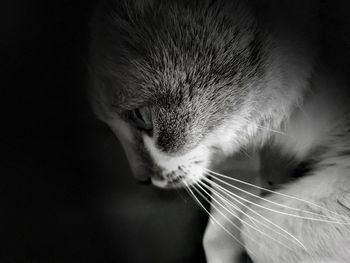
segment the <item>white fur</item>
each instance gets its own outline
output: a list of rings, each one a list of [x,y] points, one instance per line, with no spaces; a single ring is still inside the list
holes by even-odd
[[[144,144],[155,163],[157,165],[164,170],[164,174],[174,171],[174,172],[178,172],[179,166],[191,172],[191,176],[185,178],[186,184],[190,185],[198,181],[203,176],[205,172],[204,167],[208,165],[210,155],[208,149],[201,145],[197,147],[189,152],[183,155],[176,156],[167,154],[159,150],[156,146],[153,138],[152,138],[147,135],[143,135]],[[156,186],[163,187],[167,186],[166,182],[159,180],[153,178],[152,181]],[[196,165],[195,166],[194,161],[202,161],[202,166]]]

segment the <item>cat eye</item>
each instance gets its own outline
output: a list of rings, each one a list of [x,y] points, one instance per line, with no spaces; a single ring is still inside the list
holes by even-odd
[[[152,117],[150,109],[147,107],[141,107],[143,108],[136,109],[131,111],[130,114],[129,118],[133,125],[137,128],[141,130],[149,131],[152,130]]]

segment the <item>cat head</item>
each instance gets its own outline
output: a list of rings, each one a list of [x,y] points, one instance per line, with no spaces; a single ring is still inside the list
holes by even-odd
[[[97,116],[109,125],[121,141],[135,176],[141,180],[151,177],[153,184],[162,187],[176,187],[194,183],[206,175],[206,169],[212,165],[212,161],[228,155],[266,133],[258,127],[272,127],[279,125],[301,93],[303,84],[288,90],[283,83],[294,81],[293,77],[282,73],[281,61],[276,54],[283,52],[276,48],[268,33],[261,29],[250,8],[234,1],[156,1],[124,0],[122,1],[106,1],[98,7],[92,23],[92,36],[90,58],[90,72],[92,88],[91,98]],[[307,74],[309,69],[302,63],[300,70]]]

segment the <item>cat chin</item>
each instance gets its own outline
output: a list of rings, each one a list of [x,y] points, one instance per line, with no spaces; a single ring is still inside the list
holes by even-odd
[[[166,180],[163,180],[151,179],[152,185],[158,188],[165,189],[175,189],[184,188],[185,186],[186,185],[181,182],[177,183],[170,183]]]
[[[151,178],[152,185],[153,185],[156,187],[163,189],[176,189],[189,187],[196,184],[201,180],[200,178],[196,179],[184,179],[180,180],[177,182],[170,182],[167,180],[162,180],[155,178]]]
[[[161,188],[167,188],[168,184],[167,180],[161,180],[153,178],[151,178],[151,181],[154,186]]]

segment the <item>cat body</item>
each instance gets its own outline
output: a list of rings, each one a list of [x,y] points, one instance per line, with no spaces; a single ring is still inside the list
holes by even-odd
[[[119,1],[106,1],[98,7],[92,22],[92,36],[90,57],[91,97],[96,115],[110,126],[123,145],[131,167],[137,178],[144,181],[150,177],[154,185],[164,188],[185,187],[194,195],[205,192],[212,197],[211,220],[205,233],[204,244],[208,262],[239,262],[238,255],[244,247],[254,262],[321,262],[320,258],[326,262],[345,262],[349,255],[350,226],[346,224],[349,220],[350,162],[349,116],[346,85],[338,83],[338,78],[318,60],[318,28],[314,24],[313,2],[267,1],[160,1],[123,0]],[[263,190],[257,187],[236,193],[246,201],[237,203],[238,208],[233,212],[214,200],[224,200],[225,192],[216,191],[223,183],[217,184],[212,180],[210,189],[206,183],[216,173],[208,172],[222,162],[227,164],[236,153],[252,147],[260,163],[239,171],[242,176],[238,176],[233,164],[231,176],[262,187],[274,176],[281,182],[286,176],[274,169],[273,160],[265,162],[274,150],[280,156],[288,158],[285,168],[295,168],[305,161],[313,164],[306,176],[285,184],[277,193],[271,193],[264,199],[256,200]],[[287,216],[289,210],[292,206],[296,215],[304,209],[324,218],[333,218],[330,223]],[[280,204],[278,213],[271,213],[273,201]],[[265,225],[256,222],[257,213],[266,221]],[[267,219],[282,227],[271,230],[271,223]],[[237,244],[230,238],[237,238]]]
[[[254,262],[347,262],[350,255],[349,201],[350,201],[349,158],[345,150],[349,145],[347,114],[348,107],[346,97],[341,96],[342,92],[336,87],[330,91],[328,84],[332,78],[324,71],[319,80],[315,80],[316,89],[299,110],[292,115],[283,133],[275,133],[271,139],[271,143],[264,150],[259,152],[259,156],[249,156],[260,160],[258,168],[247,163],[247,168],[239,170],[233,165],[232,174],[237,176],[237,173],[243,174],[246,181],[253,183],[260,179],[259,185],[269,188],[269,184],[280,186],[278,193],[299,198],[297,200],[276,194],[270,194],[266,196],[266,200],[254,200],[260,207],[250,205],[255,209],[249,210],[245,209],[247,215],[241,215],[242,220],[248,224],[241,227],[241,236],[247,250],[252,251],[251,256]],[[230,238],[214,221],[208,225],[204,241],[207,253],[207,258],[214,258],[209,262],[230,262],[225,258],[236,259],[232,262],[240,262],[239,246],[235,249],[225,249],[226,243],[221,248],[217,248],[218,239],[226,238],[228,243]],[[258,230],[269,234],[269,238],[251,227],[253,218],[263,222],[271,227],[271,223],[264,221],[263,217],[281,226],[296,238],[302,242],[306,249],[297,244],[292,243],[265,226],[258,227]],[[343,224],[309,221],[305,219],[309,214],[274,205],[271,201],[284,206],[323,215],[325,220],[337,214],[336,218]],[[231,233],[235,230],[224,216],[233,216],[222,208],[220,212],[214,210],[215,215]],[[304,162],[308,162],[306,176],[290,182],[291,174],[297,167],[302,166]],[[255,172],[250,177],[244,175],[247,171]],[[276,244],[276,239],[286,246]],[[292,213],[300,218],[288,216]],[[330,83],[341,85],[335,80]],[[236,219],[236,224],[241,224],[240,220]],[[305,203],[299,200],[306,200],[311,203]],[[221,261],[219,253],[224,254]],[[251,186],[245,190],[252,191]],[[259,189],[253,189],[257,194]],[[279,213],[271,211],[277,209]]]

